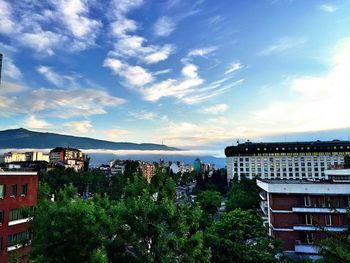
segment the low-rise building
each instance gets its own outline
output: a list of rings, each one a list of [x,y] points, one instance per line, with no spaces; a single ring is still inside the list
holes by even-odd
[[[29,223],[33,218],[33,209],[37,202],[38,182],[38,176],[36,172],[12,171],[0,171],[0,262],[8,262],[10,255],[15,252],[20,256],[21,262],[26,261],[26,256],[30,250],[30,241],[31,235],[28,229]]]
[[[317,258],[320,248],[318,244],[323,239],[327,237],[326,232],[342,233],[347,231],[350,223],[349,218],[347,214],[350,207],[350,169],[346,170],[335,170],[325,171],[329,179],[325,180],[296,180],[257,179],[257,185],[261,189],[260,196],[261,200],[260,205],[263,217],[268,225],[270,235],[282,241],[283,248],[287,252]]]

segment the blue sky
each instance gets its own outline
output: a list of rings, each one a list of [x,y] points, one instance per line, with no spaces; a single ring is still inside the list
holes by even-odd
[[[47,131],[119,141],[148,142],[160,143],[190,149],[220,149],[236,140],[279,140],[286,138],[295,140],[349,138],[350,108],[348,104],[350,93],[350,1],[261,0],[257,1],[211,1],[207,0],[189,1],[180,0],[160,1],[125,0],[98,1],[94,0],[8,1],[0,0],[0,51],[4,54],[2,80],[0,91],[0,129],[23,127],[39,131]]]

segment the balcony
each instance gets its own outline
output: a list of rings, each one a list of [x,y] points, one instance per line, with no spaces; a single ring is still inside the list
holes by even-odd
[[[299,206],[297,207],[293,207],[292,210],[293,212],[300,213],[322,213],[320,214],[335,213],[346,214],[349,210],[349,208],[342,207],[342,208],[323,207],[313,206],[305,207],[307,206]]]
[[[296,243],[294,249],[296,253],[313,254],[318,254],[320,251],[320,247],[314,244],[302,243]]]
[[[302,224],[298,225],[294,225],[293,227],[293,230],[298,231],[312,231],[312,232],[316,231],[320,231],[337,232],[344,232],[348,230],[348,226],[325,226],[321,228],[318,226]]]
[[[20,224],[27,223],[33,220],[33,217],[27,217],[29,218],[25,218],[11,221],[8,222],[8,225],[11,226]]]

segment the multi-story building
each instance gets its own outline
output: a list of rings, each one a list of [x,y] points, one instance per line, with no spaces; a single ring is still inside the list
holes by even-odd
[[[44,161],[49,162],[49,155],[42,153],[44,152],[38,151],[34,151],[32,152],[28,152],[24,153],[26,154],[26,160],[29,161],[34,161],[32,162],[39,161]]]
[[[49,155],[50,163],[54,165],[64,166],[66,168],[71,168],[77,171],[83,169],[84,167],[85,156],[83,152],[77,149],[71,148],[70,148],[57,147],[50,151]]]
[[[267,179],[257,179],[257,185],[261,189],[260,196],[261,200],[260,205],[266,224],[268,224],[270,235],[281,240],[284,250],[290,253],[317,257],[320,248],[319,244],[321,240],[327,237],[327,232],[333,232],[340,233],[348,231],[350,221],[347,213],[350,206],[350,169],[345,170],[333,170],[325,172],[329,178],[328,180],[294,179],[285,180]]]
[[[22,261],[26,261],[26,255],[30,249],[30,233],[28,229],[29,223],[33,217],[33,209],[37,202],[38,180],[37,172],[18,172],[0,171],[0,262],[6,262],[9,260],[11,253],[17,252],[20,256]]]
[[[25,153],[9,152],[4,154],[4,161],[5,163],[18,162],[22,162],[26,161],[26,155]]]
[[[343,141],[335,140],[332,141],[296,142],[270,143],[256,143],[248,142],[239,144],[235,146],[226,147],[225,152],[227,159],[227,174],[229,183],[235,177],[239,179],[244,175],[249,178],[258,177],[264,179],[308,179],[306,178],[319,179],[326,178],[324,171],[333,166],[343,164],[345,155],[350,155],[350,141]]]
[[[147,179],[148,183],[150,183],[152,178],[155,174],[155,165],[152,163],[143,162],[140,164],[140,168],[143,176]]]
[[[5,163],[20,162],[25,162],[44,161],[49,162],[49,156],[43,153],[44,152],[35,151],[33,152],[29,152],[21,153],[13,152],[5,153],[4,156],[4,161]]]

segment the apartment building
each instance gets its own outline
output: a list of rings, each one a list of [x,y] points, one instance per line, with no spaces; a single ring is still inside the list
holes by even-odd
[[[257,143],[247,142],[232,146],[226,147],[225,152],[227,159],[227,173],[229,182],[235,177],[239,179],[243,176],[250,178],[258,177],[264,179],[298,179],[300,180],[309,178],[318,179],[327,178],[324,171],[334,166],[335,167],[343,164],[345,155],[350,155],[350,141],[343,141],[335,140],[333,141],[294,142],[268,143]]]
[[[81,151],[79,149],[69,148],[57,147],[50,151],[49,156],[50,163],[55,166],[61,166],[67,168],[71,168],[77,171],[80,170],[84,169],[85,154]]]
[[[9,152],[4,154],[4,161],[5,163],[20,162],[25,162],[40,161],[44,161],[49,162],[49,157],[48,155],[43,153],[43,152],[38,151],[34,151],[32,152],[19,153],[17,152]]]
[[[34,207],[37,202],[38,180],[38,176],[36,172],[20,172],[0,171],[0,262],[7,262],[12,254],[16,251],[21,258],[22,263],[26,261],[26,256],[30,249],[30,241],[31,235],[29,231],[28,232],[29,222],[33,219]]]
[[[329,179],[325,180],[297,179],[282,180],[270,179],[257,179],[257,185],[261,189],[260,196],[261,200],[260,205],[263,217],[268,225],[270,235],[280,240],[286,252],[302,255],[306,255],[317,258],[320,249],[319,245],[321,240],[327,237],[327,232],[345,233],[348,229],[350,222],[347,213],[350,206],[350,169],[345,170],[329,170],[325,171]]]

